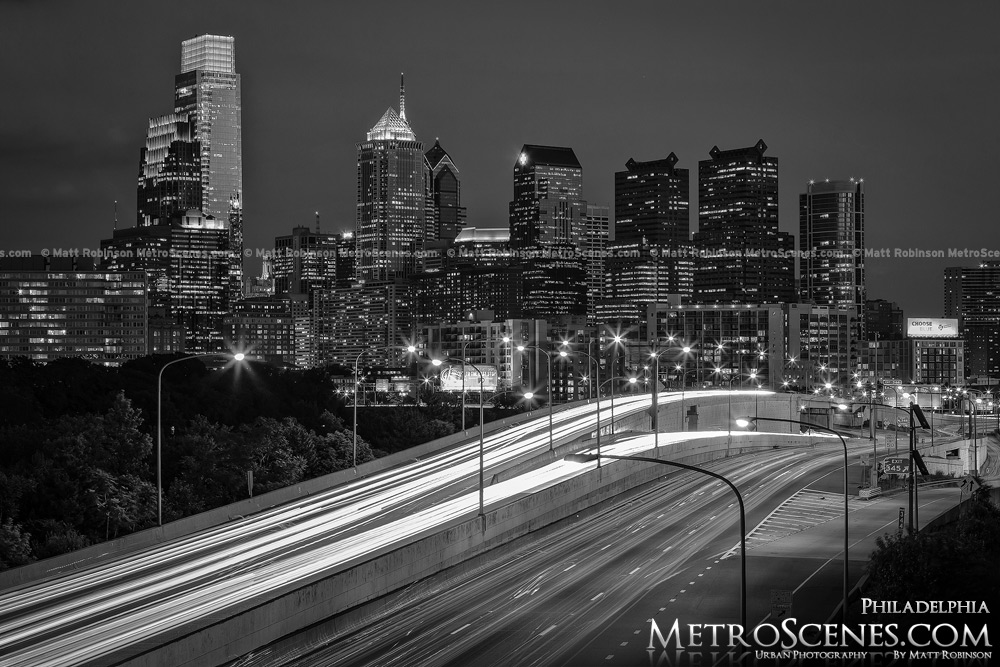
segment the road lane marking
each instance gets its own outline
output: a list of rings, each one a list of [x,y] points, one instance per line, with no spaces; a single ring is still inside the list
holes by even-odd
[[[600,593],[598,593],[595,597],[591,598],[591,600],[592,602],[597,600],[601,597],[602,597],[604,593],[602,592]]]
[[[642,568],[640,567],[636,567],[636,568],[629,572],[628,574],[631,575],[640,570]]]
[[[558,626],[554,624],[549,627],[540,633],[539,636],[543,636],[545,635]]]
[[[450,633],[452,635],[456,634],[469,627],[470,627],[471,624],[466,624],[461,627]]]

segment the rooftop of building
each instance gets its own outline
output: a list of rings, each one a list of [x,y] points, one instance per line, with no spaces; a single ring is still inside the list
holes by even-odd
[[[524,144],[519,154],[518,161],[523,165],[528,163],[577,168],[582,168],[572,148],[564,147],[558,147]]]

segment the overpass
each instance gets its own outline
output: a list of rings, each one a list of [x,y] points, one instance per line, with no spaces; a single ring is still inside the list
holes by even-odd
[[[479,444],[478,428],[358,467],[357,473],[346,471],[140,534],[125,540],[15,571],[0,598],[0,665],[45,664],[221,664],[317,622],[337,616],[346,628],[377,611],[382,596],[663,475],[662,466],[640,465],[590,469],[562,462],[564,454],[596,445],[595,404],[586,402],[561,407],[554,415],[551,449],[546,411],[487,425],[485,448],[485,513],[478,515]],[[795,418],[802,396],[761,392],[699,391],[659,395],[660,453],[664,458],[695,463],[774,444],[754,434],[727,432],[731,414]],[[608,399],[601,399],[601,438],[611,448],[612,432],[649,430],[649,394],[616,397],[613,422]],[[691,428],[697,432],[680,432],[682,420]]]

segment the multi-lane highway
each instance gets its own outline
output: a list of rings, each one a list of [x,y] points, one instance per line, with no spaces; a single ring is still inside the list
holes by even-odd
[[[388,612],[375,622],[347,636],[331,638],[327,643],[314,638],[323,634],[312,631],[313,646],[305,639],[265,648],[235,663],[240,666],[337,664],[362,666],[375,665],[548,665],[631,664],[605,660],[607,649],[597,656],[590,642],[615,625],[674,584],[678,592],[665,593],[660,602],[673,602],[701,582],[714,567],[728,572],[709,614],[714,623],[740,622],[738,575],[732,545],[738,542],[738,511],[732,491],[718,480],[694,473],[673,473],[665,466],[665,477],[658,483],[588,517],[579,518],[539,536],[526,537],[519,548],[474,569],[442,575],[425,584],[418,596],[397,595]],[[729,477],[743,492],[751,525],[771,519],[788,524],[784,517],[773,518],[772,510],[806,486],[833,473],[826,485],[841,489],[842,454],[818,436],[802,437],[802,446],[765,451],[708,464],[711,470]],[[625,454],[652,448],[651,435],[623,439],[608,449],[608,453]],[[622,645],[649,639],[635,636],[637,625],[631,621],[627,633],[621,633]],[[811,509],[806,523],[831,520],[823,511]],[[839,493],[828,494],[838,504],[831,516],[842,517]],[[758,617],[764,597],[750,608]],[[860,479],[860,465],[850,471]]]
[[[110,561],[79,572],[0,594],[0,665],[69,665],[119,660],[158,645],[164,637],[179,635],[204,619],[281,594],[435,528],[474,514],[478,510],[479,438],[453,449],[360,479],[306,499]],[[549,448],[549,435],[537,419],[485,437],[485,473]],[[487,506],[579,473],[579,464],[559,463],[486,488]],[[595,407],[589,404],[556,412],[552,431],[557,442],[583,436],[594,429]],[[649,394],[615,398],[616,418],[649,407]],[[602,401],[602,422],[609,420],[608,401]],[[680,399],[676,394],[662,394],[661,403]],[[718,392],[686,392],[689,399]]]

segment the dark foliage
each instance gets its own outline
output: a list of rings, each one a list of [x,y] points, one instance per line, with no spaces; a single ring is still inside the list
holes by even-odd
[[[893,536],[889,535],[879,538],[868,566],[869,582],[868,596],[880,600],[912,601],[925,600],[984,600],[992,606],[1000,600],[1000,574],[997,569],[1000,558],[1000,510],[989,502],[986,493],[979,493],[974,502],[967,504],[958,522],[934,531],[925,530],[915,535]]]

